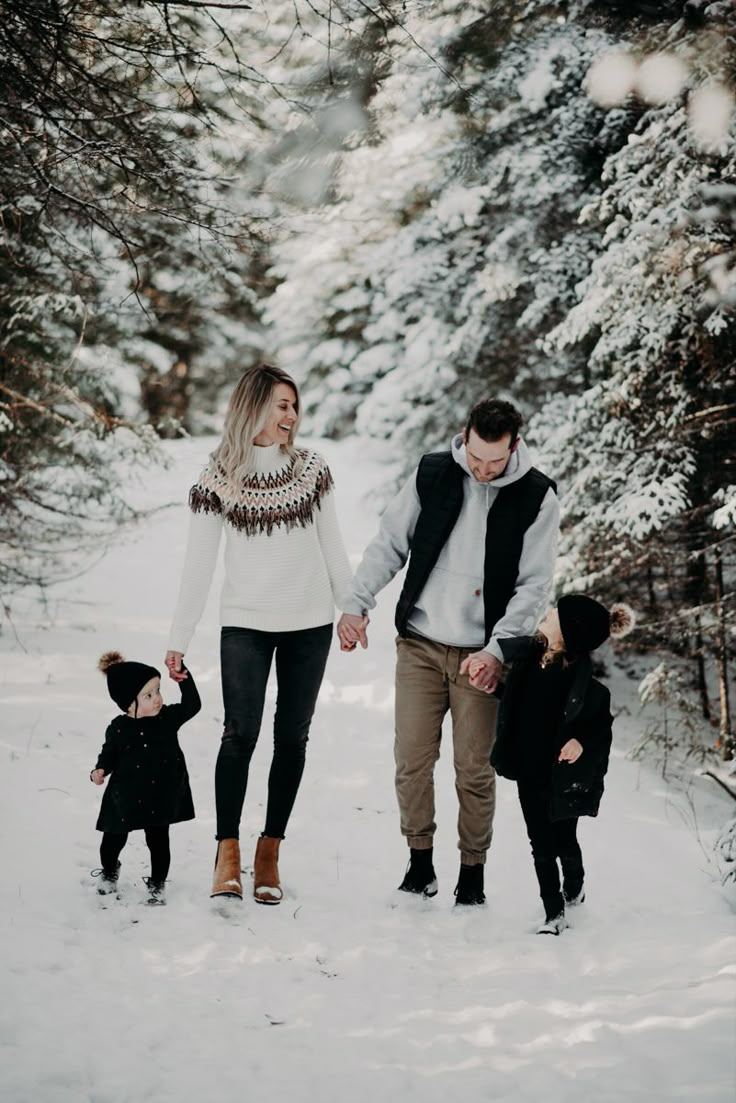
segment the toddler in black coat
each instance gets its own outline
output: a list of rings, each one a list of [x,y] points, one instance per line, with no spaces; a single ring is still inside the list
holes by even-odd
[[[98,892],[104,894],[116,891],[120,867],[119,857],[131,830],[143,829],[151,858],[151,876],[146,880],[151,904],[165,904],[164,885],[170,866],[169,824],[194,819],[194,810],[186,763],[178,741],[178,729],[200,711],[201,702],[190,671],[180,683],[181,704],[164,706],[160,691],[160,672],[143,663],[125,661],[119,652],[104,653],[97,666],[106,676],[110,695],[124,714],[115,718],[107,728],[104,744],[89,779],[101,786],[107,776],[110,780],[102,800],[96,829],[103,832],[100,854],[102,868],[94,874],[100,876]]]
[[[569,594],[545,614],[537,636],[499,639],[505,660],[511,664],[502,695],[491,762],[498,774],[516,781],[546,918],[537,931],[557,935],[566,927],[565,905],[577,905],[584,901],[584,868],[576,831],[579,815],[597,815],[607,769],[612,730],[609,690],[593,677],[590,653],[610,636],[622,637],[633,627],[633,613],[624,604],[614,605],[610,611],[587,595]]]

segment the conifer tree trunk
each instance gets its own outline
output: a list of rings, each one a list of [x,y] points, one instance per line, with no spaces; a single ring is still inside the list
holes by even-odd
[[[717,646],[720,698],[720,728],[718,745],[723,761],[732,758],[734,750],[727,671],[727,651],[725,613],[723,603],[723,579],[722,560],[720,547],[716,547],[714,552],[715,566],[715,580],[716,600],[715,607],[717,623]]]

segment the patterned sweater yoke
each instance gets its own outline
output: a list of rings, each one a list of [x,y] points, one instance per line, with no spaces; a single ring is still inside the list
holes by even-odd
[[[319,509],[321,501],[334,484],[326,463],[318,453],[305,449],[296,449],[296,454],[279,470],[253,474],[242,480],[240,487],[233,487],[216,461],[211,461],[189,493],[189,503],[191,511],[218,514],[236,529],[248,536],[264,533],[270,536],[274,528],[284,527],[287,532],[298,525],[305,528],[313,522],[315,509]]]

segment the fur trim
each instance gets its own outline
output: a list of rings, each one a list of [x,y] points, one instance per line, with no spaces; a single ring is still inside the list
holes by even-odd
[[[120,652],[112,650],[104,653],[100,658],[97,665],[98,669],[104,674],[106,674],[109,668],[114,665],[124,662],[124,658]]]
[[[244,481],[238,490],[234,491],[228,484],[222,472],[214,462],[204,471],[198,482],[190,491],[189,506],[194,513],[220,514],[233,527],[251,537],[262,532],[270,536],[274,528],[284,526],[287,531],[296,526],[306,527],[313,522],[315,509],[319,509],[321,501],[333,486],[332,476],[323,459],[316,453],[298,449],[295,458],[281,470],[265,474],[255,474]]]
[[[616,603],[611,607],[610,614],[610,633],[613,638],[618,639],[622,638],[629,634],[635,626],[636,622],[636,615],[633,609],[625,603]]]

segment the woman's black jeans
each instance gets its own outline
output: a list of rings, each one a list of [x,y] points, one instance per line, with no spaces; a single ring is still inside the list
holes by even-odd
[[[294,631],[269,632],[237,627],[223,627],[221,631],[221,669],[224,709],[224,730],[215,773],[217,821],[217,839],[238,838],[240,821],[247,785],[249,765],[260,731],[268,678],[275,651],[278,690],[274,726],[274,748],[268,783],[268,798],[264,835],[283,839],[303,773],[308,735],[332,639],[332,624],[314,628]]]

